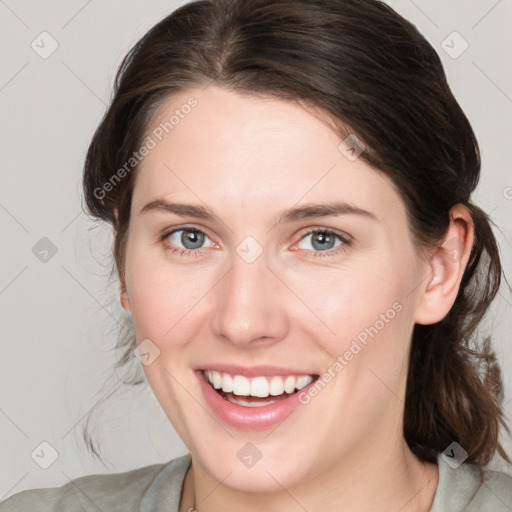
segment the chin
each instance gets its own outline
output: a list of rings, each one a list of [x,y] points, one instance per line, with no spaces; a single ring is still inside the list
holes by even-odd
[[[300,454],[301,450],[288,448],[281,445],[281,449],[276,453],[267,452],[263,443],[254,442],[259,448],[250,445],[250,441],[230,439],[229,443],[219,444],[212,450],[211,443],[203,452],[192,452],[193,460],[198,463],[217,481],[231,488],[242,492],[257,493],[279,492],[286,488],[292,488],[311,476],[307,463]],[[255,457],[250,461],[251,451]],[[292,457],[294,452],[296,457]]]

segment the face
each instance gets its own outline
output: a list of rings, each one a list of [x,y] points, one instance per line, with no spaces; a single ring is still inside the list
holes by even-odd
[[[410,341],[424,270],[407,225],[405,205],[389,179],[349,152],[340,150],[340,138],[321,120],[297,105],[278,100],[244,96],[216,87],[189,90],[169,99],[149,128],[148,151],[137,170],[126,251],[123,305],[133,316],[137,340],[148,354],[143,369],[161,406],[190,451],[195,463],[217,480],[238,489],[256,491],[290,488],[320,476],[340,464],[374,458],[394,441],[403,442],[401,426]],[[209,370],[214,385],[206,383],[204,370]]]

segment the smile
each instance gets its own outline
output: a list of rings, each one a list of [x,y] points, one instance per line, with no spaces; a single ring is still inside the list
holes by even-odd
[[[250,378],[244,375],[212,370],[198,370],[197,373],[202,391],[211,410],[225,423],[238,428],[256,430],[267,428],[278,425],[300,405],[297,396],[297,392],[308,387],[317,379],[318,375],[297,374],[293,375],[256,375]]]
[[[222,372],[204,370],[205,379],[212,385],[214,389],[219,390],[226,394],[239,396],[265,398],[272,396],[280,396],[284,394],[291,394],[303,388],[309,384],[314,380],[314,376],[310,375],[266,376],[259,376],[252,378],[248,378],[242,375],[233,375]],[[248,406],[254,406],[263,405],[268,402],[250,402]]]

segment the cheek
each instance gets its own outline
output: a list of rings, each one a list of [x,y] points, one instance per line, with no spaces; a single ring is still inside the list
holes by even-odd
[[[187,320],[193,317],[192,310],[204,294],[206,284],[195,276],[186,270],[184,266],[170,265],[162,256],[152,257],[150,253],[135,249],[127,256],[127,287],[134,324],[138,339],[147,338],[154,339],[155,343],[160,344],[166,339],[173,339],[172,332],[179,327],[180,330],[186,328]]]
[[[413,268],[406,256],[400,255],[395,257],[392,252],[388,252],[387,260],[383,254],[364,261],[355,261],[343,268],[310,274],[305,272],[290,279],[295,280],[294,288],[315,315],[318,321],[314,322],[316,331],[311,333],[312,339],[321,340],[324,350],[334,359],[348,351],[347,357],[363,361],[368,362],[368,358],[361,358],[358,354],[367,353],[370,359],[377,358],[381,361],[402,357],[407,349],[412,321],[412,309],[414,274]],[[372,344],[372,351],[368,350]]]

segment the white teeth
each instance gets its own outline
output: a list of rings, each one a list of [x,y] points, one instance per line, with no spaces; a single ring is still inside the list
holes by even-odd
[[[269,383],[265,377],[258,377],[251,380],[250,386],[250,395],[257,397],[267,397],[269,394]]]
[[[285,390],[285,386],[281,377],[275,376],[277,377],[272,377],[271,381],[270,382],[270,390],[269,388],[270,395],[275,396],[283,394]],[[294,377],[290,377],[294,380],[295,380]],[[288,377],[287,380],[288,382]]]
[[[227,393],[228,392],[232,392],[233,390],[233,381],[232,377],[228,374],[223,374],[222,377],[222,390]]]
[[[256,402],[252,402],[248,400],[243,397],[239,397],[235,395],[230,395],[228,399],[231,403],[233,403],[247,407],[260,407],[270,405],[276,402],[276,400]]]
[[[222,375],[217,371],[213,371],[211,372],[212,376],[212,382],[215,389],[219,389],[222,388],[222,380],[223,382]]]
[[[297,385],[296,383],[298,380],[296,377],[292,376],[288,376],[285,381],[284,384],[284,391],[288,393],[292,393]]]
[[[241,375],[233,375],[212,370],[208,370],[203,372],[206,378],[212,385],[216,389],[221,389],[226,393],[232,393],[239,396],[251,396],[265,398],[269,396],[277,396],[286,393],[290,394],[305,387],[313,381],[313,376],[309,375],[289,375],[285,377],[277,376],[269,377],[261,376],[249,379]]]
[[[314,377],[307,375],[309,376],[300,376],[297,380],[295,385],[298,390],[302,389],[303,388],[312,382],[313,378]]]
[[[250,396],[250,388],[251,386],[249,381],[246,377],[239,375],[235,375],[233,379],[233,394],[244,396]]]

